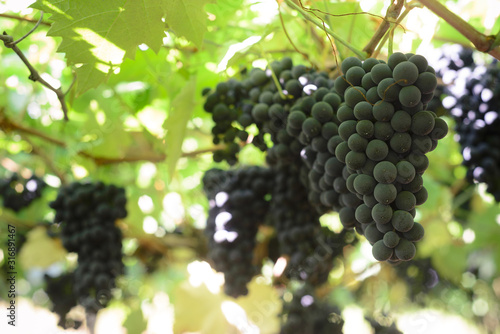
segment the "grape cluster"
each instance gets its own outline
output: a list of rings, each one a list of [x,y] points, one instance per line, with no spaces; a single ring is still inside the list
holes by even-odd
[[[493,195],[496,201],[500,203],[500,134],[498,130],[500,126],[500,69],[496,59],[488,65],[475,64],[472,50],[463,48],[459,46],[454,46],[450,48],[453,52],[444,52],[438,63],[438,74],[442,75],[444,83],[449,85],[444,88],[445,97],[442,102],[445,108],[451,109],[451,114],[456,123],[456,130],[463,156],[463,165],[467,167],[467,178],[469,182],[486,183],[487,191]]]
[[[284,303],[282,313],[283,322],[281,327],[280,334],[298,333],[307,334],[341,334],[344,322],[340,314],[340,310],[336,307],[318,298],[312,286],[306,284],[295,291],[291,301]]]
[[[275,175],[269,218],[277,232],[281,253],[290,256],[289,265],[296,269],[313,254],[318,242],[319,218],[322,214],[333,210],[339,212],[341,222],[346,229],[354,229],[366,237],[373,246],[373,253],[376,260],[395,262],[411,260],[415,254],[414,243],[423,237],[423,227],[414,221],[416,206],[424,203],[428,196],[421,177],[430,162],[425,154],[435,149],[438,140],[447,135],[447,124],[426,108],[433,95],[437,82],[434,70],[421,55],[395,53],[385,62],[370,58],[363,62],[353,57],[345,59],[341,66],[343,75],[334,80],[325,73],[307,69],[301,65],[293,65],[289,58],[273,62],[268,70],[252,69],[249,78],[240,83],[233,79],[218,85],[215,92],[208,95],[205,109],[213,114],[224,106],[229,116],[216,122],[214,129],[226,123],[223,132],[216,131],[214,139],[218,143],[228,132],[245,131],[245,127],[254,124],[260,131],[256,138],[263,134],[270,134],[269,148],[265,143],[261,148],[267,151],[266,160]],[[302,279],[311,275],[301,273]],[[279,80],[278,88],[273,77]],[[244,117],[249,123],[240,122]],[[232,164],[238,160],[232,156]],[[215,162],[221,160],[214,155]],[[236,136],[230,136],[232,142]]]
[[[61,187],[56,199],[49,206],[56,210],[54,223],[60,223],[62,244],[67,250],[78,254],[78,266],[74,274],[74,282],[73,291],[83,306],[90,308],[98,309],[106,306],[111,297],[111,290],[115,285],[115,278],[123,273],[124,267],[122,261],[122,235],[120,230],[115,224],[116,219],[127,217],[125,189],[111,185],[106,185],[102,182],[90,183],[81,183],[75,182],[67,186]]]
[[[436,116],[434,112],[426,110],[427,104],[432,98],[437,82],[434,70],[423,56],[396,52],[389,57],[387,62],[369,58],[362,62],[358,58],[351,57],[344,60],[341,65],[343,75],[336,79],[335,88],[345,101],[338,109],[337,116],[340,122],[338,129],[340,138],[335,149],[335,155],[338,160],[346,165],[345,186],[349,192],[355,196],[340,210],[340,219],[346,228],[356,227],[357,231],[364,235],[373,246],[372,253],[376,260],[393,262],[407,261],[413,258],[416,250],[414,243],[422,238],[424,233],[422,226],[414,221],[415,207],[424,203],[427,198],[427,192],[423,184],[422,175],[429,165],[429,161],[425,154],[435,149],[438,140],[444,137],[448,131],[446,122]]]
[[[248,294],[247,284],[257,272],[257,266],[253,263],[254,259],[253,252],[255,245],[255,239],[259,225],[263,223],[265,215],[268,211],[269,203],[266,196],[271,191],[273,176],[269,168],[255,167],[249,167],[232,171],[224,171],[216,169],[207,171],[203,179],[204,189],[209,198],[210,204],[209,214],[205,231],[208,240],[209,252],[208,256],[212,261],[216,270],[224,273],[225,281],[225,293],[230,296],[236,297]]]
[[[45,291],[52,303],[52,312],[58,314],[60,318],[58,325],[66,330],[69,327],[78,328],[81,322],[74,322],[66,318],[67,314],[73,307],[77,305],[77,299],[72,290],[74,282],[74,273],[69,273],[56,277],[52,277],[45,274],[44,278],[46,285]],[[71,322],[73,323],[71,327]]]
[[[29,179],[25,179],[16,173],[9,177],[0,181],[0,196],[3,197],[3,206],[17,212],[31,204],[31,202],[40,197],[46,184],[44,181],[35,175],[31,176]]]

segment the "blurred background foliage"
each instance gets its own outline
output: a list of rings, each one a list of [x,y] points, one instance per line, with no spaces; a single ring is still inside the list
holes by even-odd
[[[109,307],[99,313],[96,333],[278,333],[281,298],[288,298],[282,286],[273,289],[272,263],[264,263],[262,274],[252,281],[249,296],[234,299],[224,296],[220,288],[224,279],[205,262],[206,248],[202,233],[207,215],[208,204],[200,184],[204,171],[216,165],[227,169],[229,165],[212,163],[211,117],[203,109],[202,89],[234,77],[250,65],[263,68],[272,60],[288,55],[296,62],[331,71],[341,59],[353,54],[340,44],[335,58],[325,33],[285,5],[281,6],[282,22],[278,13],[278,1],[220,0],[205,6],[208,15],[206,31],[201,48],[168,30],[157,54],[143,44],[136,51],[134,59],[125,59],[106,82],[77,96],[73,88],[67,95],[70,121],[64,122],[60,104],[54,93],[28,79],[28,70],[12,50],[0,47],[0,179],[17,172],[24,176],[38,175],[49,185],[41,198],[18,214],[0,207],[0,266],[5,265],[6,226],[11,223],[17,227],[17,237],[26,240],[18,254],[18,284],[21,326],[36,322],[41,333],[56,333],[57,318],[48,311],[50,304],[43,290],[43,273],[55,275],[75,267],[76,259],[65,251],[58,239],[47,234],[47,225],[55,214],[47,205],[55,198],[59,185],[76,180],[99,180],[126,188],[129,216],[118,224],[123,231],[126,275],[119,280],[116,298]],[[452,131],[429,156],[431,165],[424,177],[430,198],[417,212],[417,219],[425,227],[426,237],[419,245],[416,260],[396,268],[373,260],[369,243],[365,239],[345,252],[345,258],[337,263],[322,294],[344,311],[345,333],[372,333],[364,314],[390,323],[389,314],[404,333],[443,333],[500,333],[500,207],[481,185],[468,186],[458,144]],[[439,48],[455,42],[470,47],[470,42],[426,9],[415,6],[394,33],[394,50],[420,53],[432,59]],[[73,68],[67,66],[63,54],[55,52],[62,39],[46,36],[50,21],[47,15],[42,25],[19,46],[44,79],[67,90],[74,79]],[[500,4],[496,1],[451,0],[445,4],[483,33],[498,33]],[[359,49],[365,47],[382,18],[362,14],[325,17],[335,32]],[[0,28],[16,38],[26,34],[34,25],[24,18],[39,19],[39,12],[28,7],[29,1],[1,0],[0,5]],[[303,1],[307,5],[334,14],[369,12],[383,17],[391,1]],[[264,165],[264,155],[249,145],[240,152],[241,165]],[[339,232],[341,225],[335,213],[322,217],[323,224]],[[0,296],[6,297],[6,271],[0,272]],[[74,319],[83,319],[82,309],[73,309]],[[476,55],[479,61],[491,61],[487,55]],[[378,58],[386,58],[388,50],[384,46]],[[454,121],[445,116],[451,130]],[[4,334],[6,324],[3,320],[0,326]],[[84,326],[72,332],[86,332]]]

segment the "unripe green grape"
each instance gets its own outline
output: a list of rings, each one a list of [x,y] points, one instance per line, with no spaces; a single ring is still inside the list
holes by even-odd
[[[391,224],[385,224],[377,223],[376,221],[376,226],[379,231],[384,234],[393,230],[393,228]]]
[[[342,171],[344,165],[335,157],[330,157],[326,162],[324,167],[326,175],[335,176],[341,175]]]
[[[412,142],[411,151],[419,155],[423,155],[426,153],[430,152],[432,148],[432,141],[430,137],[428,136],[423,136],[415,135],[415,134],[411,136],[412,138]]]
[[[354,66],[349,69],[345,74],[347,81],[353,86],[361,86],[362,79],[363,77],[366,73],[361,66]]]
[[[353,185],[356,192],[361,195],[368,195],[372,193],[376,185],[375,179],[372,177],[368,175],[362,174],[355,178],[354,183]]]
[[[347,155],[350,151],[347,142],[343,141],[344,142],[339,143],[336,148],[335,151],[335,155],[340,162],[345,163],[345,160]]]
[[[326,102],[331,105],[334,110],[337,110],[342,102],[340,97],[338,94],[331,92],[324,96],[322,100],[325,102]]]
[[[406,232],[410,230],[413,226],[414,225],[414,221],[412,216],[409,212],[402,210],[396,210],[393,214],[391,221],[391,223],[396,230],[400,232]]]
[[[350,174],[346,180],[346,186],[348,190],[352,193],[355,193],[356,191],[354,187],[354,182],[358,175],[360,174]]]
[[[341,76],[339,76],[335,81],[334,88],[337,93],[341,96],[343,96],[347,88],[351,87],[347,81],[345,77],[345,75]]]
[[[416,174],[414,178],[411,182],[407,184],[403,184],[402,189],[408,191],[412,192],[410,193],[415,193],[422,189],[423,185],[423,179],[421,175],[417,174]]]
[[[396,207],[400,210],[409,211],[415,208],[416,204],[416,198],[414,194],[408,191],[402,191],[398,193],[398,194],[395,201]]]
[[[409,162],[404,160],[397,163],[396,167],[398,171],[398,175],[396,181],[402,184],[407,184],[411,182],[414,178],[416,173],[414,166]]]
[[[372,109],[372,105],[366,101],[362,101],[358,103],[357,103],[353,110],[354,114],[355,117],[359,120],[372,120],[373,118]]]
[[[373,175],[373,171],[375,166],[375,162],[373,160],[369,159],[367,159],[364,166],[361,169],[361,173],[368,175]]]
[[[287,81],[285,84],[285,89],[289,95],[291,95],[296,98],[300,97],[302,95],[303,89],[303,88],[299,81],[295,79],[294,79]]]
[[[373,172],[374,177],[377,182],[387,184],[392,183],[396,180],[397,176],[397,170],[396,166],[392,163],[388,161],[381,161],[375,165]]]
[[[412,118],[412,122],[411,129],[413,133],[423,136],[431,133],[434,128],[435,124],[435,117],[428,111],[418,111]]]
[[[302,126],[302,130],[307,136],[311,138],[316,136],[320,134],[321,132],[321,127],[322,127],[320,122],[314,118],[308,118],[303,122]]]
[[[361,81],[361,85],[364,89],[368,91],[370,88],[378,86],[373,82],[371,73],[366,73],[363,77]]]
[[[407,239],[408,241],[415,242],[420,241],[424,236],[424,230],[423,226],[419,223],[415,222],[412,228],[408,231],[403,233],[403,237]]]
[[[408,58],[408,61],[414,63],[417,67],[420,74],[428,69],[428,63],[425,57],[424,57],[420,55],[414,55]]]
[[[337,147],[340,143],[344,142],[340,136],[339,135],[335,135],[328,140],[327,147],[328,151],[332,154],[335,154],[335,151]]]
[[[447,122],[440,118],[435,118],[435,124],[433,129],[430,134],[431,139],[436,140],[438,140],[444,138],[448,132],[448,127]]]
[[[250,76],[250,80],[253,84],[254,86],[258,86],[262,85],[268,81],[268,78],[266,74],[263,70],[255,68],[251,73]]]
[[[422,187],[419,191],[414,194],[416,199],[416,206],[421,205],[425,203],[428,197],[428,193],[425,187]]]
[[[365,97],[366,91],[363,87],[359,86],[354,86],[347,88],[344,94],[345,103],[349,106],[349,107],[354,108],[356,104],[362,101],[365,101]]]
[[[391,122],[386,122],[378,121],[374,123],[374,136],[375,138],[383,141],[390,140],[394,134],[394,131],[390,123]]]
[[[341,177],[336,177],[333,183],[333,187],[336,192],[340,194],[342,193],[346,193],[348,190],[346,186],[346,181],[345,179]]]
[[[383,242],[383,240],[379,240],[373,244],[372,250],[372,254],[375,259],[379,261],[385,261],[390,259],[393,254],[393,250],[392,249],[387,247]]]
[[[356,123],[356,132],[363,137],[368,139],[374,136],[374,126],[372,122],[368,120],[362,120]]]
[[[408,86],[414,84],[417,79],[418,79],[419,73],[417,66],[411,62],[406,61],[400,63],[394,68],[393,73],[393,77],[397,83],[401,86]]]
[[[407,61],[407,57],[403,53],[399,52],[394,52],[394,53],[390,55],[388,59],[387,64],[391,69],[392,70],[394,70],[397,65],[402,62],[406,62]]]
[[[361,60],[355,57],[348,57],[342,61],[341,66],[342,73],[346,74],[348,70],[354,67],[362,67],[362,63]]]
[[[380,97],[378,95],[377,88],[376,86],[368,89],[366,95],[366,99],[369,103],[373,105],[380,101]]]
[[[392,203],[395,199],[397,195],[397,191],[395,186],[392,184],[384,184],[380,183],[375,186],[374,191],[374,195],[378,202],[382,204],[388,204]]]
[[[372,74],[372,80],[378,85],[383,79],[392,77],[392,71],[390,67],[386,64],[381,63],[376,65],[372,68],[370,73]]]
[[[398,99],[401,88],[402,87],[398,85],[393,78],[385,78],[379,83],[377,88],[377,92],[382,101],[391,102],[395,101]]]
[[[351,228],[355,226],[356,224],[355,214],[353,209],[349,207],[343,207],[339,212],[339,218],[341,222],[345,228]]]
[[[374,58],[368,58],[363,61],[362,67],[365,71],[366,72],[370,72],[375,65],[379,64],[379,60],[378,60]]]
[[[348,145],[351,150],[357,152],[364,152],[368,144],[368,139],[361,137],[359,134],[355,133],[349,137],[348,141]]]
[[[399,132],[394,134],[390,141],[390,146],[394,152],[401,154],[409,151],[411,147],[412,144],[411,135],[405,132]]]
[[[328,140],[334,136],[338,135],[338,125],[333,122],[327,122],[322,125],[321,134],[321,136],[326,140]]]
[[[364,204],[361,204],[356,208],[355,213],[355,217],[357,221],[363,224],[367,224],[371,222],[372,222],[371,213],[371,208]]]
[[[366,154],[368,158],[374,161],[380,161],[386,158],[387,155],[389,151],[389,149],[387,145],[384,141],[378,139],[374,139],[369,142],[366,148]]]
[[[414,258],[416,251],[415,245],[411,242],[405,239],[401,239],[398,245],[394,250],[397,257],[399,259],[403,261],[408,261]]]
[[[373,195],[374,194],[369,194],[371,195],[364,195],[363,197],[363,201],[368,207],[373,208],[378,202]]]
[[[337,117],[340,123],[350,120],[356,120],[356,118],[354,114],[353,108],[350,107],[345,104],[344,104],[340,106],[337,112]]]
[[[435,75],[429,72],[422,72],[418,77],[414,84],[422,93],[423,94],[429,94],[433,93],[437,86],[437,79]]]
[[[425,172],[429,165],[429,159],[425,155],[414,153],[410,153],[407,158],[410,163],[414,166],[416,173],[421,174]]]
[[[303,124],[307,117],[302,111],[297,110],[290,113],[287,120],[289,125],[294,128],[295,128],[299,129],[302,128],[302,124]]]
[[[307,72],[307,68],[303,65],[296,65],[291,68],[292,76],[296,79],[303,75]]]
[[[390,121],[393,128],[396,132],[406,132],[410,130],[412,121],[412,118],[406,111],[400,110],[395,113]]]
[[[322,123],[325,123],[333,119],[334,113],[333,114],[333,109],[328,103],[321,101],[316,103],[315,103],[312,108],[312,116]]]
[[[317,102],[324,102],[322,101],[324,97],[325,96],[329,93],[330,93],[329,89],[325,87],[321,87],[314,91],[314,98],[315,98]]]
[[[338,129],[339,135],[344,141],[347,141],[352,134],[356,133],[356,129],[357,123],[355,120],[349,120],[341,123]]]
[[[253,107],[252,111],[252,115],[254,119],[258,122],[264,122],[268,120],[269,118],[268,114],[268,110],[269,108],[267,104],[262,103],[258,103]]]
[[[366,227],[364,231],[364,235],[366,238],[372,245],[383,238],[384,236],[377,228],[375,223],[372,223],[367,226]]]
[[[366,155],[362,152],[356,152],[352,151],[348,153],[347,154],[345,158],[345,162],[347,166],[348,167],[354,170],[361,169],[359,168],[363,167],[366,161]]]
[[[389,248],[395,248],[399,243],[400,239],[399,235],[395,232],[394,231],[390,231],[386,233],[385,233],[383,237],[383,241],[385,246]]]
[[[401,104],[405,107],[412,107],[417,106],[421,99],[421,93],[419,89],[415,86],[414,85],[410,85],[402,88],[399,93],[399,100]]]

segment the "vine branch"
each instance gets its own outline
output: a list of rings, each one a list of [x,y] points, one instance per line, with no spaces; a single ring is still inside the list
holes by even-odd
[[[343,39],[337,34],[335,33],[329,28],[325,26],[315,17],[314,17],[291,0],[284,0],[289,7],[293,9],[298,11],[304,18],[326,32],[331,36],[337,41],[345,46],[358,56],[359,58],[364,59],[366,58],[366,53],[355,48],[349,43]]]
[[[490,35],[488,36],[481,33],[468,23],[436,0],[419,0],[421,3],[439,17],[448,23],[470,41],[475,47],[479,51],[487,53],[500,60],[500,47],[494,47],[495,36]]]
[[[33,67],[22,51],[17,47],[17,44],[31,34],[38,26],[42,21],[43,16],[43,12],[35,27],[32,29],[25,35],[16,41],[15,42],[13,37],[9,35],[4,31],[2,36],[0,34],[0,40],[4,42],[5,47],[13,50],[23,62],[26,66],[30,72],[29,79],[35,82],[38,82],[56,94],[59,101],[61,105],[62,110],[64,114],[64,118],[67,122],[68,118],[68,111],[67,106],[65,100],[65,94],[59,86],[59,88],[55,88],[41,77],[37,70]]]
[[[86,158],[93,160],[95,164],[99,166],[127,162],[126,163],[143,161],[156,162],[161,162],[166,159],[166,155],[162,153],[157,155],[147,154],[140,154],[115,158],[100,157],[84,151],[79,151],[77,154]],[[25,127],[12,121],[5,116],[2,110],[0,110],[0,129],[5,131],[14,130],[24,134],[34,136],[54,145],[67,149],[68,147],[67,143],[61,140],[52,137],[40,131],[31,128]],[[191,158],[200,155],[212,152],[216,150],[223,149],[225,145],[217,145],[212,147],[182,153],[181,157]],[[38,149],[35,153],[35,146],[31,145],[34,149],[33,153],[38,154],[43,160],[48,159],[48,157],[44,157],[39,154],[40,150]],[[32,144],[28,139],[27,141]],[[57,172],[56,175],[60,176]]]
[[[393,0],[393,1],[387,10],[385,18],[378,28],[377,30],[363,50],[370,56],[371,56],[379,43],[384,36],[391,25],[391,22],[395,22],[399,16],[402,9],[404,5],[405,0]]]

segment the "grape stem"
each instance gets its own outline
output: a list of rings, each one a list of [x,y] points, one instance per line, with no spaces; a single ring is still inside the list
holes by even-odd
[[[363,50],[370,56],[372,55],[377,46],[381,40],[386,34],[387,30],[391,27],[391,22],[394,22],[399,16],[401,11],[404,6],[404,0],[396,0],[388,7],[385,18],[378,28],[377,30]]]
[[[23,21],[32,23],[36,23],[40,22],[41,25],[50,26],[52,25],[50,23],[34,19],[12,15],[3,13],[0,13],[0,17],[17,20],[19,21]]]
[[[337,41],[345,46],[349,49],[354,53],[361,59],[366,59],[367,55],[364,51],[359,50],[343,39],[338,35],[332,31],[329,27],[323,26],[322,22],[321,22],[316,18],[311,15],[305,10],[291,0],[284,0],[288,6],[295,10],[297,10],[304,18],[323,30],[330,35]]]
[[[439,17],[448,23],[475,45],[475,48],[479,51],[487,53],[500,60],[500,47],[494,47],[495,36],[488,35],[488,36],[481,33],[460,17],[435,0],[418,0],[426,7]]]
[[[35,82],[38,82],[52,91],[56,94],[59,101],[61,105],[62,110],[64,114],[64,118],[67,122],[68,118],[67,114],[68,112],[67,106],[65,100],[65,94],[59,86],[59,88],[55,88],[41,77],[37,70],[33,67],[24,54],[18,47],[17,44],[31,34],[39,25],[42,21],[43,16],[43,12],[35,27],[32,29],[25,35],[16,41],[14,41],[13,37],[9,35],[5,32],[0,36],[0,40],[4,43],[5,47],[13,50],[23,62],[26,66],[30,72],[29,79]]]

